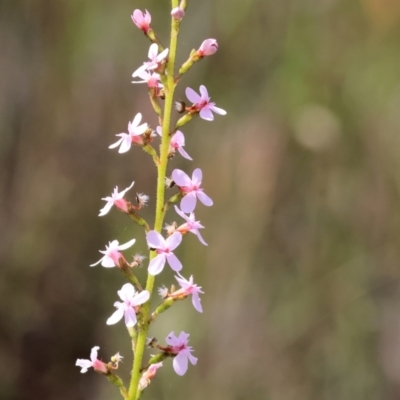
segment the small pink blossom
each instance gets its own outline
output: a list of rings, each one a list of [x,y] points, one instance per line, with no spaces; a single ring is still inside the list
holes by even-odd
[[[147,83],[148,87],[151,88],[163,88],[163,86],[160,81],[160,75],[154,72],[149,72],[145,70],[142,71],[134,77],[138,77],[142,79],[143,80],[137,81],[132,81],[132,83]]]
[[[190,335],[182,331],[181,331],[178,337],[175,336],[174,332],[172,332],[168,335],[166,339],[166,343],[171,347],[170,352],[176,355],[173,361],[173,367],[176,373],[181,376],[185,374],[187,370],[188,366],[188,361],[190,361],[192,365],[196,365],[199,360],[190,353],[193,351],[191,346],[188,346],[188,338]]]
[[[199,286],[193,283],[193,276],[190,276],[189,280],[187,280],[182,276],[178,272],[178,276],[175,277],[181,287],[182,288],[170,294],[167,296],[173,298],[175,297],[192,295],[192,303],[194,307],[198,312],[202,313],[203,311],[199,295],[204,293]]]
[[[187,97],[193,104],[192,108],[197,111],[198,111],[201,118],[208,121],[213,121],[214,119],[213,112],[222,115],[226,115],[226,111],[218,107],[216,107],[214,102],[210,102],[210,98],[207,90],[205,86],[201,84],[200,88],[200,92],[201,96],[192,89],[188,87],[185,92]]]
[[[158,55],[158,45],[154,42],[150,47],[148,53],[148,58],[151,60],[143,63],[143,65],[133,72],[132,77],[138,77],[144,71],[148,71],[158,69],[161,65],[166,59],[168,54],[169,49],[165,49],[160,53]]]
[[[209,56],[213,54],[217,51],[218,47],[218,43],[217,43],[216,39],[207,39],[202,42],[202,43],[200,47],[197,51],[197,55],[201,57],[205,56]]]
[[[146,388],[151,382],[151,381],[155,376],[158,369],[163,366],[163,362],[158,362],[160,363],[151,364],[148,369],[144,372],[140,380],[139,385],[140,389],[142,390]]]
[[[138,113],[131,122],[128,123],[128,133],[122,133],[115,135],[121,138],[115,143],[109,146],[110,150],[119,146],[120,146],[118,152],[123,153],[128,152],[130,148],[132,143],[143,144],[143,139],[139,136],[145,133],[148,128],[148,124],[146,123],[139,125],[142,118],[142,114]]]
[[[145,33],[146,33],[151,29],[150,27],[151,19],[151,15],[146,9],[144,14],[140,9],[135,9],[131,17],[132,20],[135,25]]]
[[[193,160],[183,148],[184,145],[185,147],[185,139],[184,134],[180,131],[178,130],[171,138],[170,144],[169,147],[169,154],[173,155],[177,149],[181,156],[189,160]],[[161,126],[158,126],[156,130],[159,135],[162,136],[162,130]]]
[[[182,269],[182,265],[178,258],[174,255],[173,250],[175,250],[179,245],[181,243],[182,237],[181,233],[177,232],[174,233],[166,239],[163,238],[161,234],[153,230],[147,233],[146,237],[148,246],[151,248],[156,249],[157,256],[150,261],[148,268],[148,272],[152,275],[156,275],[160,273],[163,269],[167,260],[169,265],[173,270],[177,272]]]
[[[118,186],[114,187],[114,191],[111,195],[111,197],[109,196],[105,197],[107,198],[102,198],[102,200],[106,201],[106,205],[100,210],[99,216],[103,216],[107,214],[109,212],[113,205],[114,205],[120,210],[127,213],[128,211],[128,202],[124,199],[125,193],[133,187],[134,183],[133,181],[132,183],[129,187],[124,190],[120,192],[118,192]]]
[[[124,244],[119,245],[119,241],[115,240],[109,243],[108,247],[106,244],[106,250],[99,252],[105,255],[96,263],[90,265],[91,267],[100,264],[104,267],[109,268],[119,266],[119,260],[122,258],[126,263],[126,260],[120,250],[125,250],[131,247],[135,243],[136,239],[133,239],[128,242]]]
[[[171,16],[175,19],[177,20],[181,20],[185,15],[185,11],[180,7],[179,6],[174,8],[173,8],[171,12]]]
[[[201,229],[205,227],[200,224],[200,222],[195,220],[195,216],[194,213],[190,213],[189,217],[181,211],[177,206],[175,206],[175,210],[182,218],[186,220],[186,223],[185,223],[177,228],[176,230],[182,233],[183,234],[189,232],[191,232],[195,234],[203,245],[207,245],[207,244],[202,237],[199,231],[199,229]]]
[[[107,325],[111,325],[119,322],[125,315],[125,323],[127,327],[132,327],[136,325],[137,321],[136,315],[137,307],[142,304],[146,302],[150,298],[150,294],[146,289],[141,292],[136,292],[132,284],[126,282],[118,292],[118,294],[122,302],[118,301],[113,304],[117,309],[113,314],[107,321]]]
[[[86,373],[88,369],[88,368],[93,367],[95,371],[97,371],[103,373],[108,373],[106,364],[99,360],[97,358],[99,347],[100,346],[96,346],[92,348],[90,356],[90,360],[84,359],[77,359],[76,363],[76,367],[77,366],[81,367],[81,373]]]
[[[172,178],[176,185],[180,188],[181,192],[185,195],[182,199],[180,205],[181,210],[185,213],[192,213],[196,206],[197,198],[206,206],[211,206],[213,203],[212,199],[206,195],[200,187],[202,182],[202,170],[198,168],[193,171],[192,180],[184,171],[177,169],[173,170],[172,174]]]

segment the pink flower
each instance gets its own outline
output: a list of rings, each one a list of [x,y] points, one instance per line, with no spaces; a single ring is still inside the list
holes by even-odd
[[[172,173],[172,178],[175,183],[185,195],[182,199],[180,205],[181,210],[185,213],[191,213],[195,209],[197,198],[206,206],[211,206],[213,202],[210,197],[207,196],[200,187],[202,180],[202,170],[198,168],[193,171],[192,178],[191,180],[185,172],[176,168]]]
[[[139,81],[132,81],[132,83],[147,83],[148,87],[151,88],[162,88],[163,86],[160,82],[160,75],[156,73],[144,70],[135,76],[139,77],[143,80]]]
[[[159,55],[158,52],[158,46],[155,42],[149,47],[148,58],[151,60],[143,63],[143,65],[133,72],[132,77],[136,77],[140,75],[143,71],[147,71],[156,69],[160,67],[161,65],[165,60],[168,54],[168,49],[164,49]]]
[[[160,363],[151,364],[149,368],[144,372],[140,380],[139,385],[141,390],[145,389],[150,383],[151,381],[155,376],[158,369],[163,366],[163,362],[158,362]]]
[[[175,210],[182,218],[186,220],[186,223],[177,228],[177,231],[181,232],[183,234],[189,232],[191,232],[195,234],[203,245],[207,245],[207,244],[202,237],[198,229],[201,229],[205,227],[201,225],[199,221],[195,221],[195,217],[194,213],[190,213],[189,217],[184,214],[177,206],[175,206]]]
[[[143,139],[138,137],[147,131],[148,127],[147,123],[140,124],[142,118],[142,114],[138,113],[131,122],[128,123],[128,133],[122,133],[115,135],[122,138],[117,141],[117,142],[109,146],[110,150],[119,146],[120,146],[118,152],[123,153],[127,152],[130,148],[132,143],[143,144]]]
[[[92,348],[90,356],[90,360],[82,359],[77,359],[76,364],[76,366],[82,367],[80,372],[83,373],[87,372],[88,368],[92,367],[97,371],[103,373],[108,373],[107,369],[106,364],[99,360],[97,358],[99,347],[100,346],[96,346]]]
[[[184,134],[180,131],[178,130],[172,137],[170,142],[169,149],[169,155],[173,155],[177,149],[181,156],[189,160],[193,160],[183,148],[184,145],[185,147],[185,139]],[[162,130],[161,126],[158,126],[156,130],[159,135],[162,136]]]
[[[151,16],[150,14],[146,9],[144,14],[140,9],[135,9],[131,17],[134,24],[145,33],[146,33],[150,30]]]
[[[199,360],[190,353],[193,351],[191,346],[188,346],[188,338],[190,335],[182,331],[181,331],[178,337],[175,336],[174,332],[172,332],[168,335],[166,339],[166,343],[171,347],[170,351],[176,355],[173,361],[173,367],[176,373],[181,376],[185,374],[187,370],[188,366],[188,361],[190,361],[192,365],[196,365]]]
[[[182,237],[181,233],[177,232],[174,233],[166,239],[163,238],[161,234],[153,230],[147,233],[146,237],[147,243],[150,248],[156,249],[157,256],[151,260],[149,264],[148,271],[151,275],[156,275],[160,273],[163,269],[165,264],[167,260],[169,265],[174,271],[178,272],[182,269],[182,265],[178,258],[174,255],[173,250],[175,250],[179,245],[181,243]]]
[[[197,51],[197,55],[201,57],[206,56],[212,55],[213,54],[217,51],[218,47],[218,43],[217,43],[216,39],[207,39],[202,42],[202,43],[200,47]]]
[[[108,247],[107,245],[105,251],[101,251],[99,252],[105,255],[96,263],[89,265],[92,266],[97,266],[100,262],[102,266],[108,268],[119,266],[119,260],[122,258],[126,263],[126,260],[123,255],[119,250],[125,250],[132,246],[135,243],[136,239],[133,239],[123,245],[119,245],[119,241],[115,240],[109,243]]]
[[[137,321],[136,315],[137,307],[142,304],[146,302],[150,298],[150,294],[146,289],[141,292],[136,292],[132,284],[126,282],[118,292],[118,294],[122,302],[118,301],[113,304],[117,309],[113,314],[107,321],[107,325],[111,325],[119,322],[125,315],[125,323],[127,327],[132,327],[136,325]]]
[[[182,276],[178,272],[178,276],[174,276],[180,285],[181,289],[170,294],[168,297],[173,297],[171,298],[182,296],[192,295],[192,303],[194,307],[198,312],[202,313],[203,311],[199,295],[204,293],[199,286],[193,283],[193,277],[192,275],[188,281]]]
[[[226,111],[218,107],[216,107],[214,102],[210,102],[210,97],[208,96],[208,92],[205,86],[201,84],[200,88],[200,92],[201,96],[197,94],[194,90],[188,87],[185,92],[187,97],[193,104],[193,109],[199,112],[200,117],[205,120],[211,121],[215,120],[212,112],[222,115],[226,115]]]
[[[181,20],[184,16],[185,15],[185,11],[180,7],[176,7],[172,9],[171,14],[172,17],[177,20]]]
[[[102,200],[106,201],[106,205],[100,210],[99,216],[103,216],[107,214],[109,212],[113,205],[114,205],[120,210],[126,213],[128,212],[128,202],[124,199],[125,193],[133,187],[134,183],[133,181],[132,183],[129,187],[124,190],[120,192],[118,192],[118,186],[114,187],[114,191],[111,195],[111,197],[109,196],[105,197],[107,198],[102,198]]]

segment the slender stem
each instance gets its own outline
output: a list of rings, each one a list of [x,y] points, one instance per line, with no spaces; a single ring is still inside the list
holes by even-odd
[[[179,22],[171,17],[171,34],[169,52],[169,57],[167,67],[167,85],[165,88],[165,102],[162,129],[162,136],[160,152],[160,162],[158,166],[156,210],[155,223],[154,229],[158,232],[161,232],[164,216],[163,210],[165,194],[165,180],[168,161],[168,153],[170,141],[170,128],[171,116],[173,105],[173,98],[175,89],[174,74],[174,70],[177,44],[177,40],[179,29]],[[138,335],[129,390],[128,400],[136,400],[140,376],[140,372],[149,326],[150,300],[142,306],[143,326]],[[146,290],[150,292],[150,299],[154,288],[155,276],[148,274],[146,286]],[[171,0],[172,8],[177,7],[179,0]],[[156,256],[155,252],[151,250],[149,258],[151,260]]]

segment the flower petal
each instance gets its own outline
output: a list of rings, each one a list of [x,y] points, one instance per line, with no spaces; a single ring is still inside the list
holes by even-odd
[[[210,99],[208,93],[208,92],[205,86],[203,85],[201,85],[200,88],[199,88],[202,100],[206,100],[208,101]]]
[[[99,216],[103,216],[107,214],[111,209],[113,205],[113,201],[108,201],[104,207],[100,210]]]
[[[186,372],[188,368],[188,357],[183,352],[179,352],[177,356],[174,357],[173,362],[173,367],[175,371],[178,375],[183,376]]]
[[[93,363],[96,359],[97,361],[98,351],[100,347],[98,346],[94,346],[91,350],[90,358]]]
[[[165,242],[164,239],[161,234],[153,230],[151,231],[149,231],[146,236],[147,243],[150,248],[157,248],[155,249],[161,248],[163,247]]]
[[[74,365],[81,367],[81,373],[86,373],[88,369],[88,368],[92,367],[92,362],[90,360],[82,359],[77,359],[76,364]]]
[[[166,259],[165,253],[157,255],[154,259],[153,258],[150,262],[148,268],[148,272],[152,275],[158,275],[163,269],[165,265]]]
[[[133,306],[138,306],[148,301],[150,297],[150,293],[146,290],[143,290],[143,291],[139,293],[131,300],[131,304],[135,305]]]
[[[182,147],[178,147],[178,151],[181,155],[183,157],[189,160],[193,160],[188,154]]]
[[[102,257],[99,261],[95,263],[90,265],[90,267],[91,267],[95,266],[99,264],[103,261],[104,257]]]
[[[124,315],[124,311],[122,307],[121,307],[114,312],[111,317],[108,318],[106,322],[107,325],[112,325],[118,322],[122,319]]]
[[[210,108],[212,112],[216,113],[220,115],[226,115],[227,113],[226,111],[220,108],[215,106],[211,106]]]
[[[197,236],[199,240],[203,245],[208,246],[208,245],[204,240],[202,236],[198,230],[196,229],[191,231]]]
[[[123,138],[120,139],[116,142],[110,145],[108,148],[111,149],[115,148],[119,146],[123,140]]]
[[[113,259],[110,257],[106,255],[105,255],[102,260],[102,261],[101,265],[106,268],[109,268],[116,267],[116,265]]]
[[[182,265],[178,258],[172,253],[168,253],[167,255],[166,253],[166,258],[171,268],[172,269],[177,272],[181,270],[182,269]]]
[[[200,185],[202,181],[203,176],[202,174],[202,170],[199,168],[197,168],[193,171],[192,176],[192,180],[193,184],[198,185]]]
[[[193,88],[187,87],[185,91],[186,96],[189,100],[191,102],[194,104],[198,103],[201,101],[201,97],[192,89]]]
[[[191,192],[187,194],[182,198],[180,205],[181,210],[186,213],[191,213],[195,209],[197,200],[196,195],[194,192]]]
[[[122,245],[122,244],[117,247],[118,250],[125,250],[129,248],[135,243],[136,239],[133,239],[131,240],[126,243]]]
[[[125,311],[125,323],[127,327],[132,327],[136,325],[137,321],[135,310],[132,308],[130,308]]]
[[[202,313],[203,311],[201,303],[201,300],[197,292],[193,292],[192,295],[192,303],[194,307],[198,312]]]
[[[128,152],[130,150],[132,141],[131,137],[128,135],[125,137],[124,137],[121,143],[120,149],[118,151],[120,154]]]
[[[200,117],[205,120],[209,121],[213,121],[214,119],[214,117],[211,111],[208,107],[204,107],[200,110],[199,115]]]
[[[206,206],[212,206],[213,204],[213,203],[212,199],[208,196],[201,190],[200,190],[196,192],[197,198]]]
[[[132,299],[132,298],[135,294],[135,290],[132,284],[128,283],[127,283],[123,285],[121,289],[117,292],[121,300],[124,301]]]
[[[177,186],[183,187],[187,186],[191,184],[191,181],[188,175],[183,171],[179,169],[174,169],[171,176],[174,182],[175,182]]]
[[[178,247],[182,240],[182,235],[180,232],[176,231],[173,234],[166,239],[166,247],[171,251],[172,251]]]

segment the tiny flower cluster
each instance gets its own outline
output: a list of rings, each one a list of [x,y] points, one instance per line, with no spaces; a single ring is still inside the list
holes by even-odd
[[[138,212],[148,203],[150,197],[141,193],[136,195],[137,206],[126,199],[127,192],[134,186],[134,181],[125,189],[120,192],[117,185],[110,196],[101,199],[106,203],[100,210],[99,216],[106,216],[113,207],[126,214],[135,222],[145,228],[147,245],[150,250],[150,257],[147,269],[148,273],[147,287],[144,291],[133,271],[143,263],[144,257],[139,255],[133,256],[133,261],[129,263],[123,252],[135,245],[136,239],[132,239],[121,245],[118,240],[111,240],[104,250],[99,250],[103,257],[91,266],[101,265],[106,268],[119,268],[128,280],[117,293],[120,300],[113,303],[116,309],[106,322],[107,326],[115,324],[123,319],[133,340],[139,335],[148,333],[148,326],[158,314],[166,310],[177,300],[182,300],[191,296],[193,306],[197,312],[203,312],[200,296],[203,292],[201,287],[194,283],[193,275],[188,279],[181,275],[183,267],[175,252],[186,234],[190,232],[196,235],[201,244],[208,246],[199,231],[205,227],[196,219],[194,212],[198,201],[208,207],[213,205],[213,201],[202,189],[203,174],[201,168],[195,168],[190,178],[183,170],[173,168],[170,178],[166,178],[165,173],[168,162],[178,152],[183,158],[192,161],[191,156],[185,150],[185,135],[179,128],[191,121],[196,115],[207,121],[213,121],[214,114],[225,115],[226,111],[218,107],[212,102],[205,85],[200,85],[200,95],[188,87],[184,93],[192,105],[188,106],[183,102],[179,103],[178,111],[186,114],[177,121],[173,130],[169,125],[157,126],[154,131],[147,122],[142,122],[142,115],[139,111],[128,124],[127,132],[115,134],[119,139],[108,148],[117,149],[119,154],[128,153],[133,145],[140,147],[152,157],[157,167],[160,181],[168,180],[169,184],[163,190],[174,187],[179,190],[170,199],[161,211],[157,209],[155,229],[150,229],[148,224]],[[159,100],[164,100],[171,92],[171,85],[176,85],[181,75],[187,72],[193,64],[204,57],[214,54],[219,48],[216,39],[206,39],[197,50],[193,50],[174,78],[173,69],[169,68],[176,53],[162,47],[151,26],[152,18],[148,11],[134,10],[131,17],[134,24],[152,41],[148,53],[148,59],[132,73],[133,83],[143,83],[147,85],[151,102],[160,124],[164,123],[162,112],[171,114],[171,108],[162,110]],[[166,357],[173,357],[173,368],[178,375],[185,375],[189,363],[196,365],[198,359],[192,355],[193,349],[188,344],[189,334],[182,331],[177,337],[172,331],[165,339],[166,346],[155,346],[163,352],[153,357],[147,367],[135,369],[145,371],[137,382],[137,387],[129,390],[137,390],[142,391],[148,386]],[[153,314],[149,315],[149,306],[155,277],[163,271],[166,264],[176,273],[175,278],[179,285],[180,289],[161,287],[158,291],[163,301]],[[110,376],[122,358],[118,352],[109,363],[105,363],[97,358],[99,347],[95,345],[92,349],[89,360],[78,359],[76,363],[84,374],[91,366],[97,372]],[[167,235],[164,237],[160,232],[165,213],[169,205],[180,202],[179,207],[174,205],[175,213],[185,221],[180,226],[175,222],[166,226]],[[185,15],[186,1],[182,0],[180,5],[172,9],[171,14],[175,25],[179,25]],[[161,138],[160,155],[151,145],[157,134]],[[113,382],[122,387],[117,376]],[[141,364],[142,360],[134,360]]]

